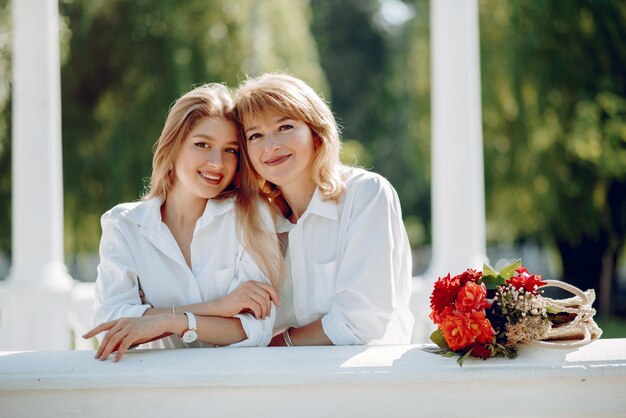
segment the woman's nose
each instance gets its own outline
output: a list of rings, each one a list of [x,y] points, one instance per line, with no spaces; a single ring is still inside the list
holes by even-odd
[[[281,145],[278,139],[275,135],[268,135],[267,139],[265,143],[267,152],[268,151],[274,151],[280,148],[282,146]]]
[[[223,159],[222,152],[219,150],[212,150],[212,152],[209,152],[207,158],[207,163],[212,167],[217,168],[221,168],[223,164]]]

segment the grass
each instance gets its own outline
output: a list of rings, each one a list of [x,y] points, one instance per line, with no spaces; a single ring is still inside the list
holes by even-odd
[[[603,330],[602,338],[626,338],[626,318],[620,317],[611,316],[609,317],[596,317],[595,319],[600,328]]]

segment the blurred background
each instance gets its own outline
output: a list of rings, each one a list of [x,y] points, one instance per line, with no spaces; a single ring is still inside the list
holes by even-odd
[[[151,170],[152,146],[160,134],[170,104],[193,85],[220,80],[234,87],[247,76],[270,71],[285,71],[309,81],[329,101],[343,131],[343,161],[376,171],[389,179],[400,195],[406,227],[414,250],[414,275],[424,272],[430,260],[431,221],[430,184],[430,97],[429,0],[189,0],[181,3],[164,0],[61,0],[62,122],[66,263],[74,280],[95,281],[101,214],[119,202],[137,200],[142,194]],[[599,301],[600,323],[607,337],[626,337],[626,2],[619,0],[479,0],[488,258],[495,267],[513,258],[522,258],[529,271],[608,295]],[[0,279],[7,277],[11,256],[11,27],[10,0],[0,0]]]

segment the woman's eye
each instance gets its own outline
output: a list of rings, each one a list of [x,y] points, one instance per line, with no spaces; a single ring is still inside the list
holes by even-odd
[[[253,134],[248,137],[248,141],[251,141],[259,138],[262,136],[258,133],[255,133]]]
[[[227,153],[235,155],[238,155],[239,151],[238,149],[234,148],[228,148],[224,151]]]
[[[279,131],[286,131],[294,128],[292,127],[294,126],[287,124],[283,125],[282,124],[279,128]]]
[[[199,148],[209,148],[209,144],[208,144],[204,142],[198,142],[193,144],[195,145],[195,146]]]

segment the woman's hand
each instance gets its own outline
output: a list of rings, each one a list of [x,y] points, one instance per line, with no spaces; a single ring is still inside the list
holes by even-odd
[[[130,347],[136,345],[159,339],[178,331],[183,332],[187,324],[186,318],[182,315],[161,314],[148,316],[123,318],[101,324],[86,333],[82,338],[89,339],[102,332],[107,331],[107,332],[99,347],[95,356],[95,359],[106,360],[112,352],[116,352],[114,362],[119,361]]]
[[[212,302],[216,311],[215,315],[226,317],[231,317],[238,314],[247,312],[251,313],[258,319],[264,319],[271,314],[271,304],[279,305],[279,300],[278,293],[271,285],[250,280],[244,283],[229,294]]]

